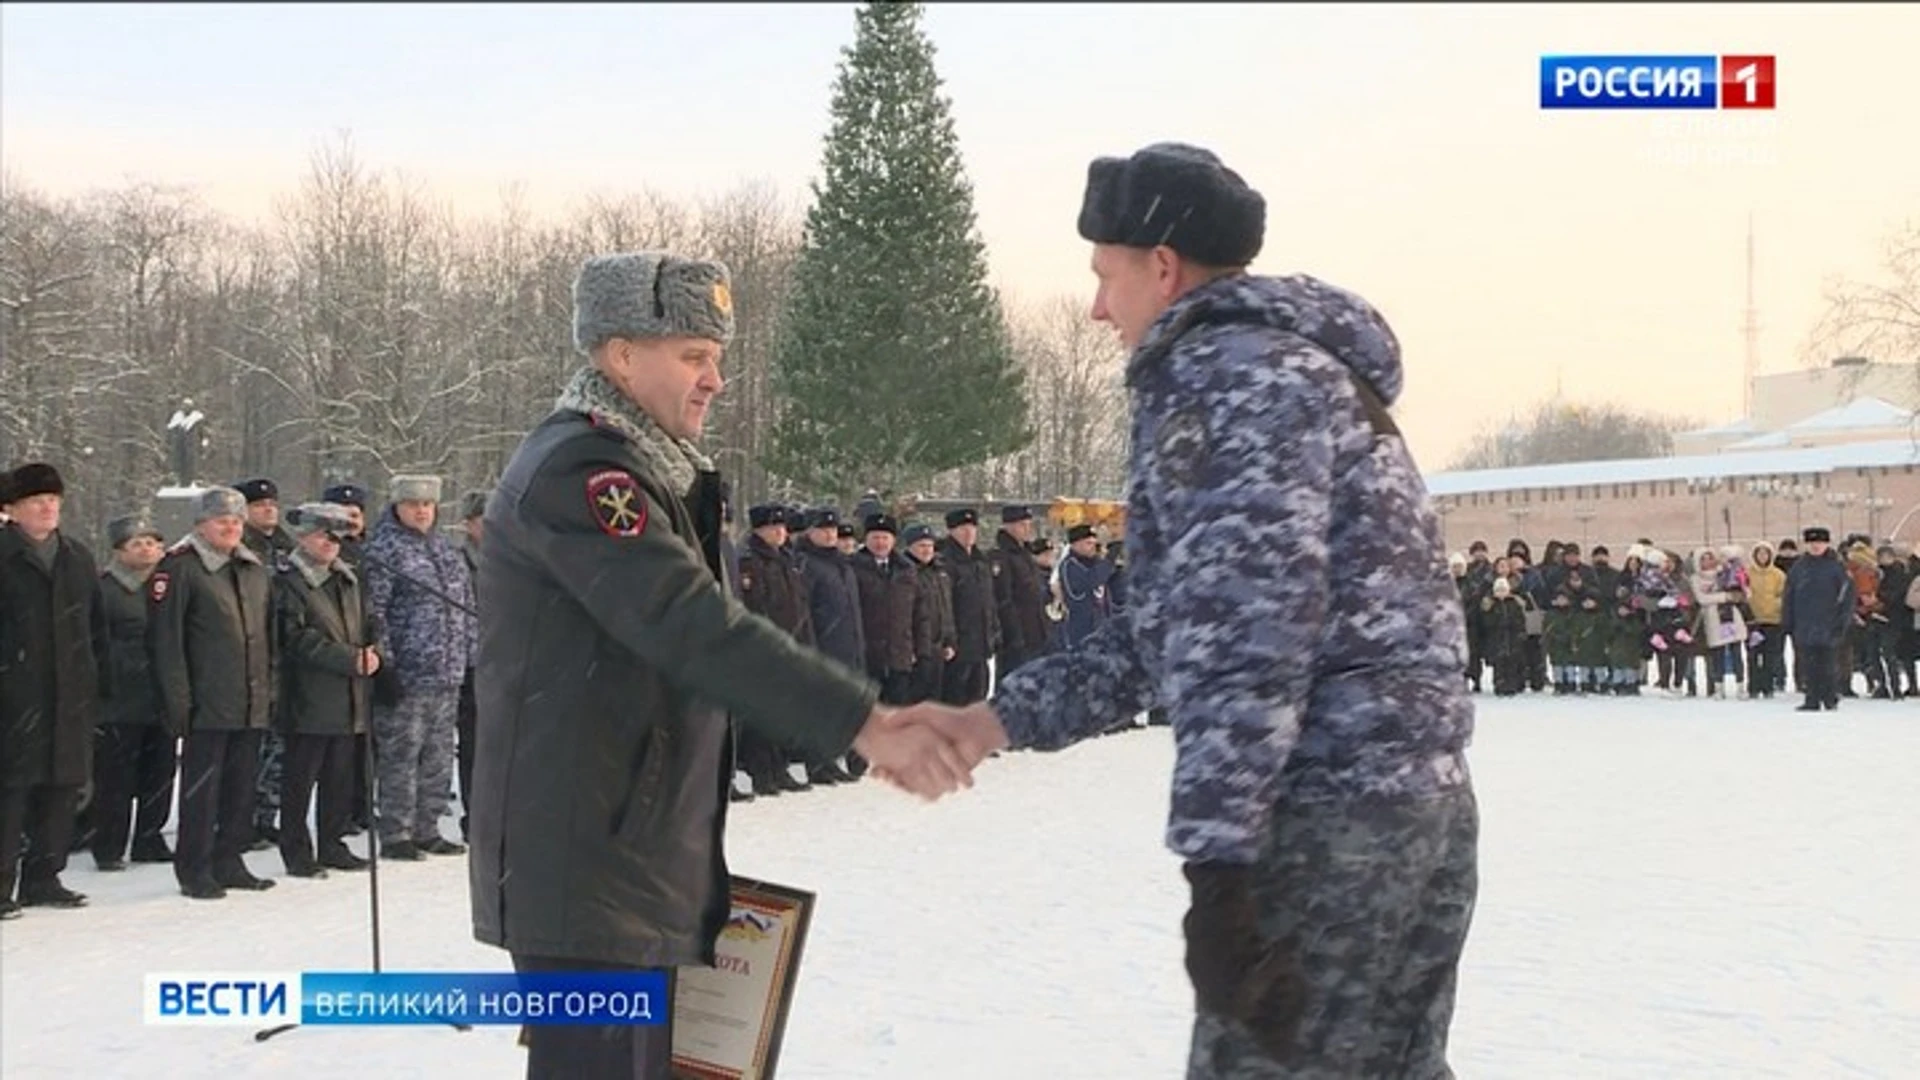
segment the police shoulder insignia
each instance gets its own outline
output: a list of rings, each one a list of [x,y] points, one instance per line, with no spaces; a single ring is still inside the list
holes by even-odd
[[[149,591],[151,599],[156,603],[164,600],[168,594],[170,586],[170,575],[164,571],[153,573],[149,583]]]
[[[648,521],[647,499],[633,475],[624,469],[606,469],[590,475],[586,481],[587,497],[596,523],[607,535],[624,538],[638,537],[644,533]]]
[[[1184,409],[1169,416],[1160,426],[1155,439],[1155,451],[1160,471],[1180,485],[1189,486],[1197,483],[1208,457],[1209,439],[1206,418],[1198,409]]]

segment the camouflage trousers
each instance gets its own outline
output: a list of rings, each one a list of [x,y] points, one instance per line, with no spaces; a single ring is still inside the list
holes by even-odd
[[[271,829],[276,827],[280,805],[285,743],[283,736],[278,730],[270,728],[263,733],[256,784],[255,825],[257,829]]]
[[[456,761],[456,734],[459,687],[436,688],[409,687],[397,705],[374,709],[375,760],[377,786],[375,801],[380,839],[383,845],[408,840],[425,843],[441,836],[440,823],[450,804],[452,779]]]
[[[1445,1049],[1454,1002],[1456,973],[1477,895],[1477,805],[1470,786],[1424,799],[1370,799],[1279,807],[1268,853],[1259,869],[1259,918],[1262,931],[1297,957],[1302,990],[1297,1009],[1274,1036],[1287,1048],[1277,1057],[1259,1046],[1247,1028],[1235,1020],[1204,1013],[1196,1017],[1187,1076],[1189,1080],[1437,1080],[1452,1077]]]

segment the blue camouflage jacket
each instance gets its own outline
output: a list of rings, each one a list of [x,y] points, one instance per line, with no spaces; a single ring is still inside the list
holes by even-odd
[[[365,606],[382,627],[381,643],[386,660],[404,687],[443,690],[461,686],[477,645],[477,619],[446,601],[453,600],[471,610],[475,605],[472,580],[460,552],[438,527],[422,535],[400,524],[390,507],[373,527],[360,571],[365,583]],[[427,588],[443,594],[437,598]]]
[[[1270,278],[1241,275],[1217,280],[1184,295],[1158,319],[1128,364],[1133,424],[1127,506],[1128,603],[1077,650],[1035,661],[1008,676],[992,701],[1015,747],[1059,748],[1159,703],[1169,714],[1177,747],[1167,845],[1187,860],[1250,863],[1261,857],[1278,802],[1432,794],[1467,783],[1464,754],[1474,714],[1460,674],[1467,662],[1464,620],[1423,480],[1398,433],[1374,431],[1361,383],[1385,406],[1399,395],[1403,377],[1397,341],[1381,316],[1359,297],[1305,276]]]

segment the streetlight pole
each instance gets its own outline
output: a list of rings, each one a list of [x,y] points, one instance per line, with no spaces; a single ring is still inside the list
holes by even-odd
[[[1717,485],[1717,481],[1706,478],[1695,478],[1687,480],[1689,492],[1699,494],[1701,498],[1703,538],[1703,546],[1711,548],[1711,522],[1709,501],[1711,493]]]
[[[1814,497],[1814,491],[1809,485],[1801,484],[1794,484],[1786,487],[1782,493],[1795,504],[1795,530],[1796,534],[1802,531],[1804,527],[1803,516],[1803,504]]]
[[[1869,532],[1876,543],[1880,542],[1880,522],[1882,512],[1892,507],[1895,501],[1890,498],[1879,496],[1870,496],[1862,503],[1869,515]]]
[[[1837,534],[1844,539],[1846,532],[1846,507],[1858,500],[1857,494],[1852,492],[1831,492],[1826,497],[1827,504],[1835,508],[1837,516]]]
[[[1573,515],[1582,524],[1582,549],[1589,549],[1591,545],[1589,523],[1598,515],[1591,508],[1583,507],[1575,511]]]
[[[1522,522],[1532,514],[1532,508],[1527,506],[1517,506],[1508,508],[1507,513],[1513,521],[1513,532],[1516,537],[1523,537]]]
[[[1786,493],[1786,486],[1780,479],[1752,479],[1747,485],[1747,491],[1759,501],[1761,541],[1765,541],[1768,534],[1767,515],[1767,508],[1770,498]]]

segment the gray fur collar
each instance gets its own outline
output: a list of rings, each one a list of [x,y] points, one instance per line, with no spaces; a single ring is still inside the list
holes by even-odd
[[[673,492],[683,496],[692,491],[698,472],[712,470],[711,462],[688,441],[672,438],[596,369],[588,367],[576,372],[554,405],[556,409],[581,412],[627,436],[642,459]]]
[[[229,562],[236,560],[261,565],[259,557],[243,544],[238,545],[230,555],[222,555],[210,546],[197,531],[189,535],[188,541],[209,573],[218,573],[226,567]]]
[[[141,594],[146,588],[151,572],[142,573],[129,568],[116,557],[109,563],[108,572],[110,576],[131,594]]]
[[[289,555],[289,561],[299,572],[304,580],[313,588],[321,588],[335,573],[350,583],[354,583],[355,578],[351,568],[337,560],[331,566],[320,566],[312,561],[303,548],[296,548]]]

